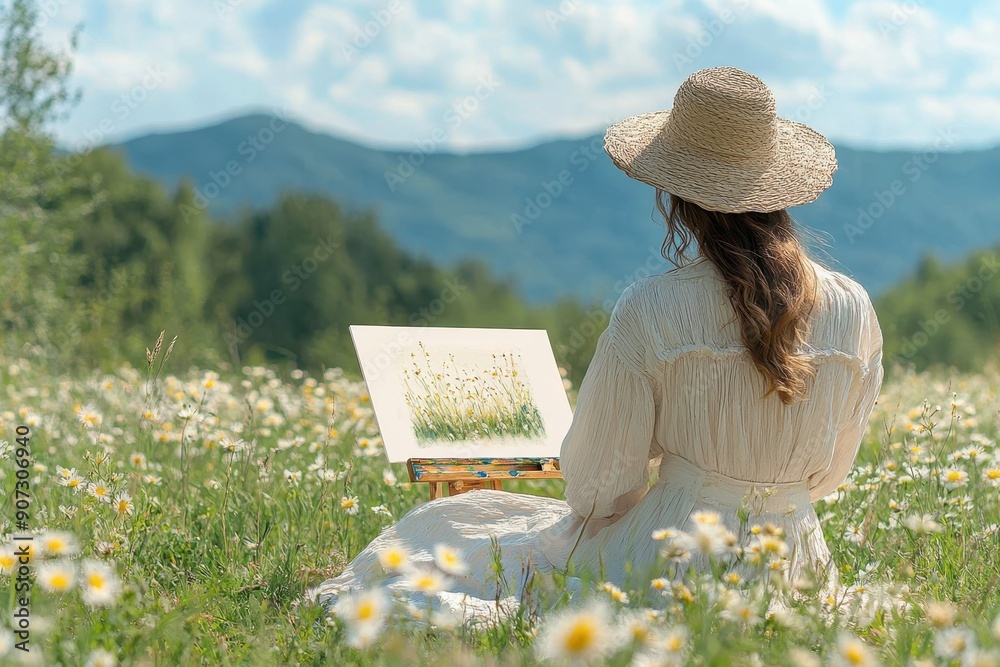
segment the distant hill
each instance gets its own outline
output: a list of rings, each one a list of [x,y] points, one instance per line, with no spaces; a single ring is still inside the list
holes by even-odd
[[[552,141],[521,150],[456,154],[435,150],[435,136],[426,137],[412,153],[369,148],[263,115],[249,115],[195,130],[141,136],[117,145],[133,168],[173,188],[187,177],[203,196],[212,213],[226,217],[244,205],[267,206],[283,191],[296,190],[324,193],[358,209],[372,209],[401,246],[445,263],[468,257],[483,257],[496,272],[511,277],[525,296],[537,302],[564,295],[611,297],[646,271],[669,268],[658,256],[663,225],[653,213],[653,189],[625,177],[603,153],[601,136]],[[930,252],[948,261],[1000,240],[1000,148],[977,151],[926,153],[860,150],[838,146],[839,167],[833,187],[812,204],[790,210],[801,223],[819,233],[828,246],[816,253],[831,266],[857,278],[874,295],[913,272],[921,256]]]

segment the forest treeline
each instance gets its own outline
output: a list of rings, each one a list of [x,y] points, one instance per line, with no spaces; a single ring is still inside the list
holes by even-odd
[[[380,227],[372,213],[351,211],[321,196],[288,193],[269,208],[244,211],[231,221],[213,220],[188,184],[168,193],[153,180],[132,173],[120,155],[106,148],[66,155],[57,150],[49,129],[71,109],[77,94],[66,86],[72,66],[71,54],[52,53],[38,38],[38,10],[29,0],[15,0],[0,15],[0,333],[6,355],[37,354],[45,357],[56,372],[77,366],[110,368],[124,360],[139,366],[161,330],[179,338],[172,363],[223,367],[251,363],[281,363],[315,371],[335,365],[356,372],[357,363],[348,330],[350,324],[540,328],[548,330],[559,361],[579,384],[607,321],[610,304],[567,300],[545,306],[526,305],[512,281],[491,275],[483,263],[471,260],[445,269],[398,246]],[[940,362],[971,370],[985,362],[996,350],[1000,293],[995,252],[984,252],[950,267],[927,257],[913,277],[881,297],[876,304],[886,339],[886,360],[923,367]]]
[[[47,356],[67,366],[77,361],[109,367],[126,359],[139,365],[161,329],[179,336],[173,363],[234,364],[277,362],[317,370],[333,365],[358,370],[348,330],[349,324],[389,324],[419,326],[527,327],[548,329],[562,361],[578,380],[608,319],[604,308],[567,301],[548,307],[531,307],[518,297],[514,283],[493,277],[481,262],[469,261],[447,269],[402,250],[382,230],[372,214],[351,212],[320,196],[289,193],[269,209],[245,211],[234,220],[216,221],[198,210],[189,185],[167,194],[157,183],[131,173],[121,156],[106,148],[68,157],[57,154],[49,139],[8,130],[1,139],[0,227],[4,236],[0,282],[0,317],[8,353],[16,353],[26,341],[44,347]]]

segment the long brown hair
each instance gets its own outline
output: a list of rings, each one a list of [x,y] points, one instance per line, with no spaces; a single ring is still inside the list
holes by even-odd
[[[716,266],[728,285],[728,295],[739,322],[742,340],[756,366],[770,387],[764,397],[776,392],[785,405],[805,398],[807,380],[816,370],[808,358],[798,353],[797,348],[805,342],[809,329],[809,316],[816,301],[816,274],[787,211],[727,213],[706,210],[692,203],[657,189],[656,204],[666,223],[667,235],[661,250],[664,257],[678,266],[682,264],[692,240],[697,242],[701,254]]]

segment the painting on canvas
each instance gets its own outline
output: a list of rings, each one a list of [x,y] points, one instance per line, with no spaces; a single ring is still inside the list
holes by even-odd
[[[542,330],[367,326],[354,326],[350,329],[389,460],[396,463],[412,458],[558,457],[562,440],[571,424],[572,414],[546,331]]]

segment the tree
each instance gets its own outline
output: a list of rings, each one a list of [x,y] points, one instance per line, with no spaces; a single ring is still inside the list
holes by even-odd
[[[3,29],[0,45],[0,108],[6,130],[14,130],[23,135],[44,131],[47,124],[64,116],[79,101],[80,91],[69,89],[67,82],[72,70],[72,60],[69,55],[51,52],[41,43],[38,27],[38,13],[35,3],[25,0],[14,0],[6,11],[0,9],[0,25]],[[75,50],[80,27],[71,34],[71,50]]]
[[[74,337],[79,318],[66,305],[76,303],[71,292],[82,262],[70,252],[74,222],[87,213],[88,203],[68,196],[75,185],[63,177],[62,165],[46,132],[49,123],[63,115],[79,96],[66,83],[72,68],[70,56],[49,51],[40,40],[37,27],[38,13],[34,5],[26,0],[16,0],[0,14],[0,134],[0,233],[5,241],[0,246],[0,329],[8,346],[28,342],[48,348],[59,347]],[[15,330],[21,335],[8,335]]]

